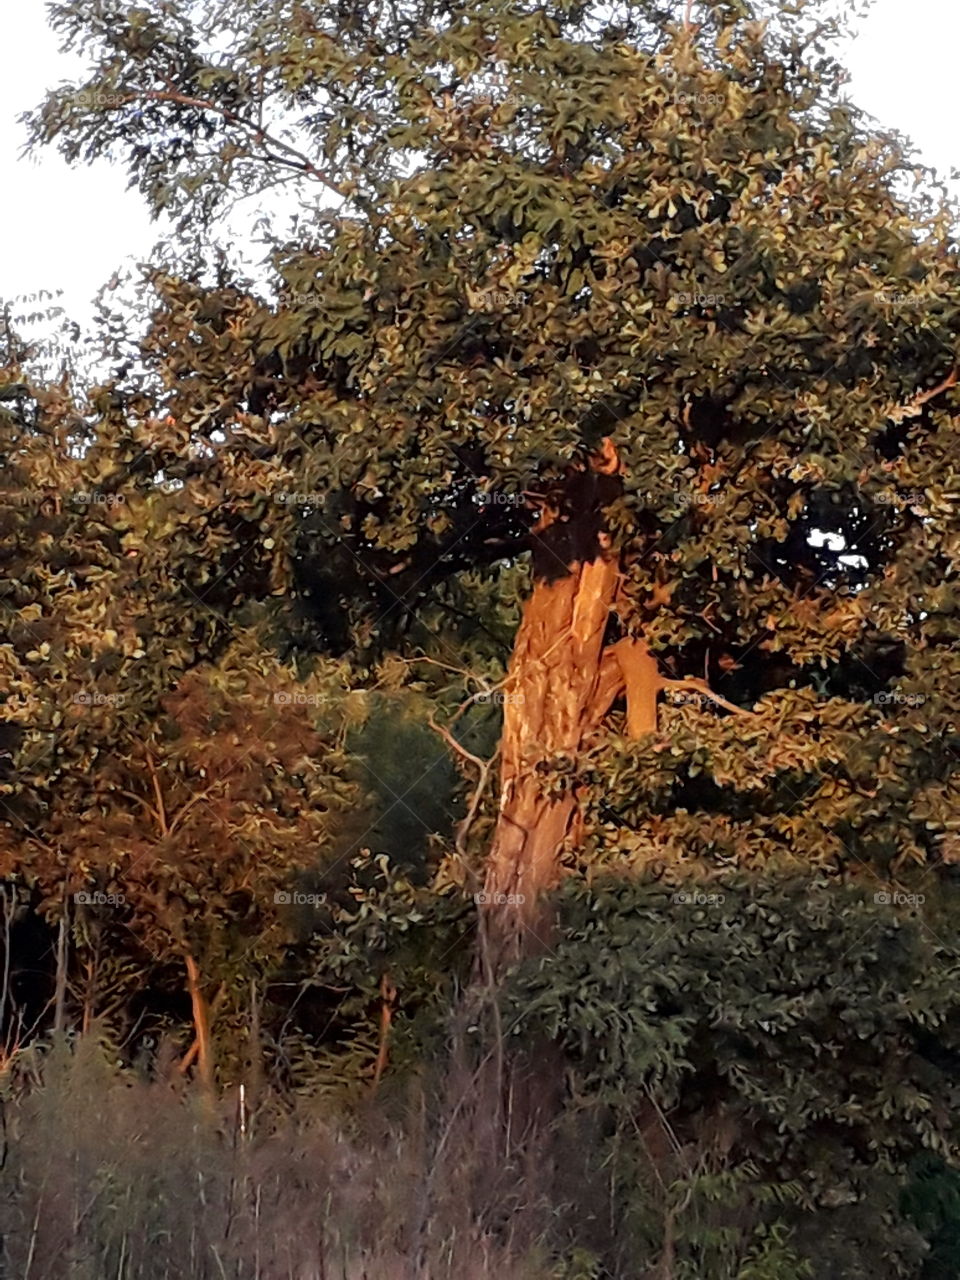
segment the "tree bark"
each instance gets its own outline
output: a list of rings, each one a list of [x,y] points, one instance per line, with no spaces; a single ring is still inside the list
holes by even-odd
[[[483,900],[485,933],[491,973],[513,963],[522,955],[549,945],[550,924],[543,897],[560,882],[563,848],[579,838],[578,803],[572,787],[547,778],[544,766],[562,757],[575,758],[589,733],[598,725],[620,692],[627,690],[627,733],[633,738],[656,730],[657,694],[662,683],[656,660],[641,640],[629,637],[608,644],[608,625],[615,606],[620,579],[619,557],[602,528],[602,513],[587,506],[579,511],[561,503],[541,524],[539,534],[550,528],[563,511],[562,519],[596,529],[595,544],[557,580],[537,579],[524,609],[507,677],[502,739],[499,814],[487,867]],[[604,475],[619,474],[619,461],[611,443],[605,440],[603,450],[588,465]],[[566,535],[567,545],[583,545],[583,539]],[[581,483],[575,492],[588,492]]]
[[[185,960],[197,1048],[197,1061],[198,1075],[204,1094],[212,1098],[215,1092],[210,1026],[209,1006],[202,992],[198,967],[193,956],[187,953]]]
[[[596,719],[598,697],[611,686],[602,669],[603,639],[618,580],[618,566],[614,557],[604,556],[590,563],[575,565],[569,575],[553,583],[537,582],[524,611],[507,680],[502,746],[499,816],[487,869],[485,895],[490,935],[501,962],[516,958],[522,950],[546,944],[547,923],[540,910],[542,896],[559,882],[559,858],[577,808],[572,790],[547,793],[541,765],[561,755],[574,756]]]
[[[66,898],[65,897],[59,922],[56,952],[56,962],[54,1032],[58,1034],[64,1031],[67,982],[68,923]]]

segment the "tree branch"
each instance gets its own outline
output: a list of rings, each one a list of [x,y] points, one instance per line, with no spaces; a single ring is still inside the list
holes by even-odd
[[[122,101],[129,103],[145,100],[171,103],[200,110],[213,112],[229,123],[239,126],[252,134],[256,142],[286,153],[290,159],[264,151],[265,157],[275,162],[296,168],[319,181],[329,189],[342,197],[349,196],[349,192],[339,183],[315,166],[310,159],[297,149],[264,129],[261,125],[209,100],[185,94],[173,88],[165,90],[147,90],[121,95]]]
[[[933,388],[918,394],[904,405],[895,405],[888,412],[887,416],[892,422],[899,423],[909,417],[915,416],[926,403],[944,391],[956,385],[958,376],[956,367],[954,367],[944,380]]]
[[[168,823],[165,808],[163,795],[152,754],[148,750],[146,757],[156,799],[156,815],[161,836],[164,839],[169,833]]]
[[[465,749],[447,728],[438,724],[431,715],[428,721],[431,728],[440,735],[454,751],[477,768],[479,777],[465,816],[458,826],[455,841],[456,852],[465,861],[467,856],[466,849],[466,838],[479,810],[489,779],[490,773],[501,750],[499,745],[490,758],[486,761]]]

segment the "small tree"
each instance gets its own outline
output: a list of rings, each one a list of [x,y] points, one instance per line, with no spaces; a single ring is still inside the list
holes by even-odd
[[[297,931],[285,897],[295,870],[332,862],[343,813],[358,804],[358,784],[349,780],[337,708],[344,694],[341,668],[331,662],[299,677],[262,646],[264,624],[232,627],[207,600],[222,546],[198,488],[147,486],[124,459],[123,443],[103,444],[112,431],[95,409],[86,420],[67,394],[36,391],[24,383],[18,398],[36,406],[36,415],[10,410],[4,424],[3,552],[6,568],[3,662],[7,760],[2,793],[2,871],[39,889],[44,912],[75,932],[86,965],[80,988],[85,1024],[101,1010],[96,956],[126,953],[152,973],[176,963],[189,991],[203,1074],[212,1081],[208,992],[218,982],[229,1013],[248,998],[250,973],[263,973]],[[129,421],[130,436],[152,429],[148,420]],[[67,962],[61,955],[61,991]]]

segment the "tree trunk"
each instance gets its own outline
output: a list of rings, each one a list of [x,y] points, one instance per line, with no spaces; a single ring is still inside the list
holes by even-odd
[[[617,560],[606,557],[573,567],[569,575],[557,581],[536,583],[519,628],[507,683],[502,742],[500,812],[488,864],[485,889],[488,924],[498,963],[514,960],[521,951],[547,944],[548,923],[541,913],[541,898],[558,882],[560,854],[576,814],[576,800],[571,790],[548,795],[540,766],[549,759],[577,753],[586,732],[595,724],[600,699],[611,696],[609,676],[602,671],[603,639],[618,579]]]
[[[580,834],[577,799],[571,787],[561,788],[545,776],[544,766],[562,756],[574,758],[622,690],[628,695],[628,734],[637,737],[656,729],[656,699],[661,682],[656,661],[641,640],[629,638],[606,644],[620,579],[619,559],[603,529],[598,503],[616,496],[609,490],[586,490],[581,482],[575,492],[589,496],[578,510],[569,502],[556,507],[538,528],[538,539],[545,540],[558,518],[564,520],[564,546],[581,545],[587,554],[567,565],[567,573],[553,582],[541,576],[525,606],[507,678],[502,741],[499,815],[487,867],[484,898],[485,922],[491,973],[549,944],[550,923],[542,898],[560,882],[562,850]],[[620,470],[614,447],[605,440],[603,452],[589,464],[594,471],[610,477]],[[592,544],[566,531],[579,523],[592,532]]]
[[[55,1004],[53,1029],[57,1035],[64,1030],[67,983],[68,928],[66,899],[64,899],[59,925],[56,953]]]
[[[198,966],[193,956],[187,953],[185,960],[197,1048],[197,1064],[199,1080],[204,1093],[212,1098],[215,1090],[210,1031],[209,1007],[201,988]]]

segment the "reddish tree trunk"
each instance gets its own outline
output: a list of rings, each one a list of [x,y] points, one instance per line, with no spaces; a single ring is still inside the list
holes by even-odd
[[[542,895],[558,883],[560,853],[569,834],[577,808],[571,791],[548,795],[538,765],[559,755],[576,753],[589,726],[604,681],[600,670],[603,639],[618,577],[616,560],[600,557],[592,563],[575,566],[569,576],[552,583],[538,582],[525,608],[509,672],[502,738],[500,812],[487,869],[486,888],[489,933],[503,962],[547,939],[540,936],[546,925],[539,912]]]
[[[485,886],[485,917],[494,971],[510,964],[522,954],[548,944],[550,924],[543,906],[543,896],[559,883],[564,846],[578,838],[578,805],[572,788],[545,790],[548,780],[541,767],[563,756],[576,757],[587,735],[598,725],[618,693],[627,688],[629,734],[637,737],[656,728],[656,701],[659,679],[656,661],[641,641],[627,638],[605,646],[609,619],[615,603],[620,578],[618,557],[601,531],[593,557],[570,563],[567,574],[555,581],[537,580],[523,613],[508,674],[502,742],[499,817],[488,862]],[[609,473],[619,465],[609,444],[595,467]],[[596,510],[567,511],[566,519],[596,522]]]
[[[200,1084],[206,1096],[213,1097],[215,1090],[214,1073],[211,1042],[209,1005],[202,991],[198,966],[193,956],[187,953],[185,960],[188,982],[188,989],[191,1001],[197,1049],[197,1061]]]

